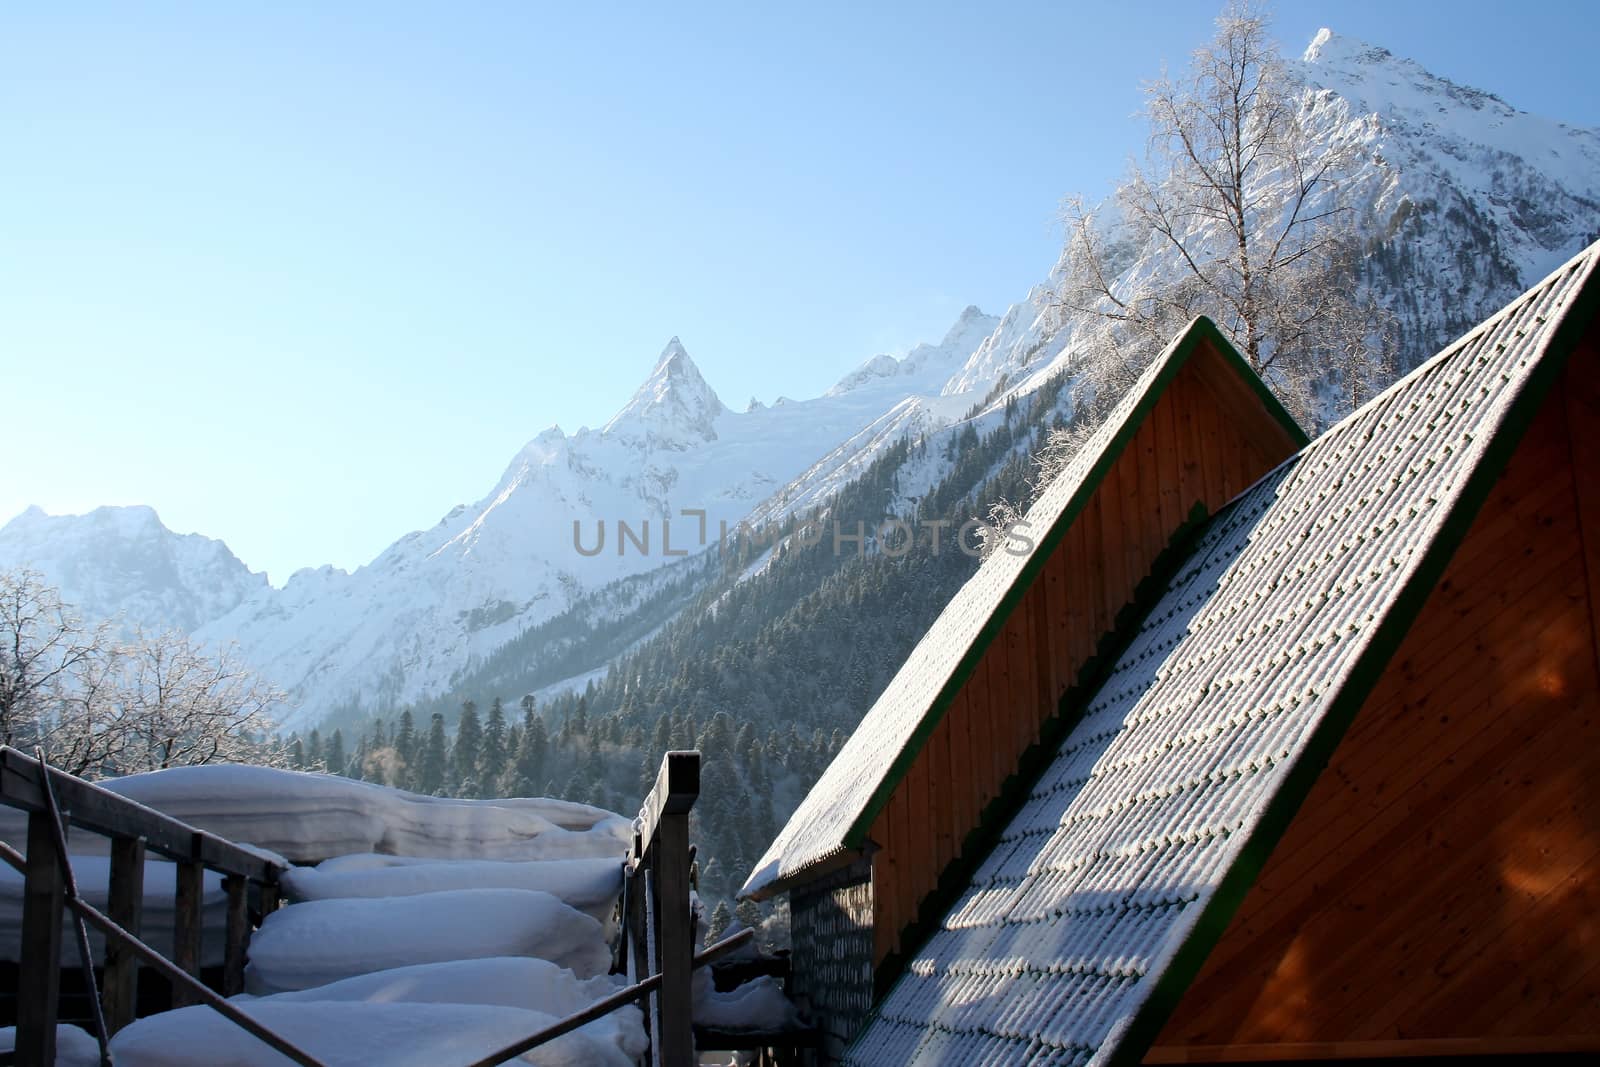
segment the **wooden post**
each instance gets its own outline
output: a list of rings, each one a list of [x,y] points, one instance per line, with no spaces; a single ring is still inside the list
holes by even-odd
[[[693,751],[667,752],[657,781],[641,813],[641,835],[646,863],[647,943],[662,976],[662,984],[652,1000],[651,1024],[655,1062],[663,1067],[687,1067],[695,1061],[690,983],[694,958],[693,925],[690,907],[688,818],[699,792],[700,753]]]
[[[281,889],[278,883],[274,882],[261,883],[259,892],[260,908],[260,921],[263,922],[274,912],[279,908],[281,897]]]
[[[135,936],[141,935],[146,849],[144,839],[135,837],[112,838],[108,911],[110,919]],[[107,938],[104,973],[103,1004],[109,1032],[113,1034],[133,1021],[136,1013],[136,996],[139,962],[137,956],[121,941]]]
[[[16,1056],[20,1064],[54,1064],[59,991],[61,939],[66,882],[56,855],[51,816],[43,810],[29,813],[17,1014]]]
[[[250,934],[248,907],[248,880],[239,875],[229,875],[222,881],[227,897],[225,953],[222,994],[231,997],[244,991],[245,954]]]
[[[659,1003],[663,1064],[673,1067],[695,1063],[692,1024],[691,978],[694,949],[688,866],[688,814],[684,813],[664,816],[656,844],[659,860],[655,881],[659,952],[663,979]]]
[[[175,910],[175,929],[173,962],[183,971],[198,978],[201,967],[201,959],[203,916],[204,864],[198,859],[177,862]],[[174,986],[171,1007],[177,1008],[199,1003],[192,990],[182,986]],[[199,842],[197,834],[193,855],[199,855]]]

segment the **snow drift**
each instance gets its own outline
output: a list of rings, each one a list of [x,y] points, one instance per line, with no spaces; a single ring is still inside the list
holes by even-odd
[[[619,858],[521,861],[461,860],[445,862],[368,854],[332,858],[313,868],[294,868],[281,881],[291,902],[349,898],[404,897],[451,890],[480,889],[519,889],[544,891],[604,924],[609,923],[622,886],[622,864]]]
[[[471,889],[427,893],[390,899],[329,899],[292,905],[269,916],[251,940],[245,986],[252,993],[263,994],[305,989],[350,977],[403,966],[512,955],[549,960],[584,978],[603,973],[611,963],[601,924],[548,893],[521,889]]]

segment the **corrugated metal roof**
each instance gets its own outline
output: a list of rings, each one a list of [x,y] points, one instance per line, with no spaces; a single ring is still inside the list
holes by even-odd
[[[955,595],[761,859],[740,895],[767,895],[801,872],[824,868],[828,861],[862,845],[867,826],[912,762],[946,708],[1076,516],[1081,511],[1165,389],[1192,355],[1206,346],[1258,392],[1265,418],[1276,420],[1297,443],[1306,436],[1208,319],[1198,317],[1155,359],[1065,470],[1041,495],[1024,517],[1029,529],[1047,531],[1025,556],[997,551]]]
[[[847,1056],[852,1064],[1137,1062],[1201,963],[1417,612],[1593,312],[1598,244],[1265,477],[1212,520],[970,884],[893,988]]]

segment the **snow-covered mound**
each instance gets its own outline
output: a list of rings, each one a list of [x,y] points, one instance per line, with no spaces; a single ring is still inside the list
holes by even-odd
[[[252,1016],[331,1067],[425,1067],[469,1063],[551,1025],[557,1018],[543,1012],[481,1004],[391,1002],[284,1002],[266,999],[243,1005]],[[191,1007],[142,1019],[118,1033],[111,1044],[117,1067],[284,1067],[291,1062],[207,1007]],[[615,1044],[578,1031],[511,1061],[553,1067],[630,1067],[638,1061]]]
[[[57,1049],[55,1067],[99,1067],[100,1061],[98,1041],[91,1034],[75,1026],[63,1024],[57,1026],[56,1039]],[[9,1053],[15,1051],[16,1027],[0,1027],[0,1053]]]
[[[176,868],[171,862],[149,858],[145,867],[142,937],[151,945],[171,946],[175,933]],[[0,960],[20,960],[24,881],[22,875],[7,865],[0,864]],[[221,887],[221,876],[208,870],[204,876],[202,910],[202,965],[221,965],[225,942],[226,896]],[[103,856],[73,856],[73,868],[81,895],[86,902],[105,913],[109,903],[109,859]],[[80,965],[76,945],[69,921],[64,914],[61,958],[65,966],[75,968]],[[89,937],[96,959],[103,959],[103,936],[90,926]]]
[[[759,976],[730,990],[722,991],[715,989],[713,980],[707,968],[695,973],[692,986],[694,1022],[705,1027],[729,1032],[744,1031],[774,1032],[799,1025],[800,1017],[797,1007],[783,992],[782,983],[773,976]]]
[[[330,899],[295,904],[269,915],[252,937],[246,974],[247,990],[260,994],[306,989],[346,978],[402,966],[513,955],[549,960],[585,978],[606,972],[611,960],[600,923],[547,893],[517,889],[472,889],[435,892],[390,899]]]
[[[313,868],[293,868],[281,880],[289,899],[294,902],[331,899],[401,897],[458,889],[524,889],[544,891],[603,923],[609,923],[622,887],[623,873],[620,859],[606,858],[508,862],[460,860],[447,862],[367,854],[334,858]]]
[[[621,857],[631,840],[631,824],[620,816],[591,806],[547,798],[474,800],[429,797],[338,776],[242,765],[220,765],[169,769],[102,781],[105,788],[226,839],[267,849],[297,863],[312,863],[357,852],[437,859],[543,860]],[[9,838],[10,825],[0,825],[0,835]]]

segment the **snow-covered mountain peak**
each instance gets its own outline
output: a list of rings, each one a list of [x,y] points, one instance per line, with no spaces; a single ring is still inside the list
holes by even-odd
[[[221,541],[194,534],[181,535],[166,529],[153,507],[139,506],[102,506],[82,515],[52,515],[33,505],[0,528],[0,569],[27,568],[38,570],[86,619],[120,618],[124,625],[156,630],[171,628],[190,631],[222,615],[253,594],[268,587],[265,574],[251,572]]]
[[[678,338],[674,335],[665,347],[650,374],[628,402],[601,430],[602,435],[614,435],[624,439],[639,440],[654,446],[681,449],[697,442],[716,439],[714,422],[726,409],[714,391],[706,381]]]
[[[851,392],[870,382],[887,378],[904,378],[908,393],[937,393],[945,380],[955,373],[1000,323],[999,318],[984,314],[976,305],[968,305],[937,345],[919,344],[899,359],[886,354],[874,355],[838,381],[824,396],[835,397]]]
[[[1342,93],[1362,83],[1380,91],[1376,100],[1366,93],[1360,102],[1373,106],[1382,102],[1401,103],[1391,95],[1385,100],[1380,86],[1403,87],[1412,92],[1435,98],[1436,105],[1442,109],[1444,102],[1438,97],[1447,97],[1450,104],[1476,110],[1488,108],[1507,116],[1520,113],[1493,94],[1479,89],[1459,85],[1429,71],[1414,60],[1397,56],[1385,48],[1323,28],[1319,31],[1303,54],[1302,65],[1309,80],[1320,83],[1325,78],[1331,78]]]

